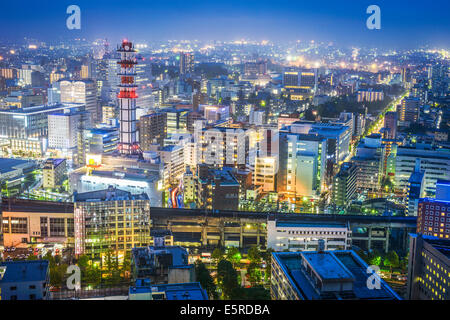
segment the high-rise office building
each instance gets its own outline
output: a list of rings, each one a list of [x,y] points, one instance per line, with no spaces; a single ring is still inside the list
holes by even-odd
[[[439,64],[437,63],[432,66],[429,69],[428,77],[429,81],[429,87],[433,96],[438,97],[445,96],[448,92],[450,84],[449,70],[449,66],[444,64]]]
[[[181,52],[180,55],[180,75],[192,74],[194,71],[194,54]]]
[[[73,149],[77,147],[77,141],[79,125],[82,115],[87,113],[82,107],[78,110],[74,109],[66,109],[61,112],[55,112],[48,115],[48,146],[50,149],[67,150]],[[89,126],[89,123],[86,123],[86,126]]]
[[[439,180],[450,180],[450,152],[444,149],[425,149],[417,147],[411,147],[406,146],[402,147],[398,147],[396,153],[392,155],[393,160],[395,164],[395,174],[394,181],[395,189],[399,192],[407,193],[408,180],[415,169],[417,159],[420,159],[420,171],[425,171],[424,182],[424,187],[426,196],[434,196],[436,189],[436,182]]]
[[[44,165],[43,170],[43,187],[52,189],[57,188],[61,186],[63,181],[67,174],[67,163],[65,159],[47,159]]]
[[[317,83],[318,77],[317,70],[303,70],[296,68],[289,67],[284,70],[283,77],[283,84],[284,88],[303,89],[314,89],[317,87]]]
[[[197,196],[197,201],[198,207],[213,210],[238,210],[239,200],[239,190],[240,186],[230,167],[224,167],[220,169],[211,169],[206,165],[199,165],[197,172],[198,181]]]
[[[116,121],[117,118],[116,113],[116,107],[113,105],[105,105],[103,106],[102,107],[102,123],[107,124],[112,122],[110,121]]]
[[[327,159],[336,164],[345,159],[349,153],[349,147],[352,134],[352,128],[349,127],[340,123],[318,123],[311,121],[300,120],[291,124],[290,129],[292,133],[296,133],[318,135],[327,138]]]
[[[449,300],[450,282],[450,241],[436,238],[431,236],[419,234],[411,234],[410,239],[408,273],[408,278],[406,298],[410,300]]]
[[[87,61],[89,62],[87,62],[81,66],[80,75],[81,79],[91,79],[92,77],[92,66],[91,62]]]
[[[424,178],[425,172],[420,170],[420,162],[419,167],[412,173],[408,182],[408,195],[407,193],[408,200],[408,204],[407,211],[408,215],[413,216],[417,216],[419,199],[424,196]]]
[[[150,150],[150,145],[154,144],[158,144],[159,146],[163,146],[164,140],[167,136],[167,113],[161,112],[156,113],[152,113],[147,115],[142,116],[139,121],[139,140],[140,146],[143,151],[147,151]]]
[[[361,143],[357,146],[356,155],[351,158],[351,162],[355,164],[357,168],[357,181],[356,185],[358,190],[378,191],[381,180],[381,174],[383,169],[384,163],[382,160],[381,135],[379,134],[373,134],[364,138],[363,143]]]
[[[163,110],[166,114],[167,120],[167,134],[186,133],[188,132],[188,116],[190,112],[190,110],[186,109],[178,109],[172,108],[174,109]]]
[[[180,146],[174,145],[169,145],[158,149],[158,153],[164,165],[164,169],[163,175],[164,185],[168,187],[172,185],[177,185],[180,181],[185,170],[184,155],[184,148]]]
[[[97,93],[97,88],[96,83],[92,80],[59,80],[60,95],[60,99],[61,103],[79,103],[85,105],[85,110],[91,113],[91,117],[92,123],[99,121],[101,121],[99,112],[98,108]]]

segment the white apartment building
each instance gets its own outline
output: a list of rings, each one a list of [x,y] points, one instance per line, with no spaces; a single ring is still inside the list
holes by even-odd
[[[164,147],[157,151],[164,165],[164,183],[166,187],[172,184],[178,184],[181,179],[183,174],[185,171],[184,152],[184,148],[180,146],[173,145],[169,145]]]
[[[351,239],[352,233],[349,225],[341,224],[332,224],[328,223],[324,224],[269,220],[267,228],[267,247],[279,252],[286,250],[293,252],[298,251],[307,251],[318,250],[319,240],[324,240],[325,250],[346,250],[351,248]]]
[[[231,165],[235,166],[240,165],[245,165],[248,151],[248,138],[246,134],[246,130],[219,127],[221,128],[203,129],[199,136],[199,139],[197,145],[198,151],[197,151],[200,162],[205,164],[221,166],[225,165]]]

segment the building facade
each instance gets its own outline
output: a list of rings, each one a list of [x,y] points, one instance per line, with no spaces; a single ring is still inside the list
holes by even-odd
[[[150,234],[150,203],[147,194],[133,195],[129,192],[124,191],[112,187],[105,190],[94,191],[83,193],[74,193],[75,242],[75,255],[85,254],[91,257],[95,260],[101,260],[108,251],[112,251],[118,257],[123,256],[133,248],[143,246],[149,242]]]
[[[277,220],[269,220],[267,227],[267,247],[272,249],[278,252],[287,250],[292,252],[299,251],[317,251],[319,248],[319,241],[324,241],[324,246],[325,250],[346,250],[351,248],[351,232],[349,225],[341,224],[316,224],[310,223],[288,222]]]
[[[418,234],[412,234],[410,237],[410,245],[408,271],[408,280],[406,298],[412,300],[449,300],[450,281],[450,241],[439,239],[435,237]]]

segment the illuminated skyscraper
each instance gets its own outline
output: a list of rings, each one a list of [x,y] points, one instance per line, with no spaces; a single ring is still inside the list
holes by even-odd
[[[119,149],[120,153],[127,155],[134,154],[138,154],[140,150],[137,140],[136,115],[136,100],[137,96],[136,91],[137,86],[135,83],[136,74],[135,69],[137,62],[135,57],[136,53],[131,42],[124,40],[117,51],[119,52],[121,57],[118,63],[120,66],[120,70],[118,74],[120,78],[120,82],[119,87],[120,91],[118,96],[120,113],[120,140]]]
[[[180,56],[180,75],[183,75],[193,73],[194,69],[194,55],[190,53],[181,53]]]

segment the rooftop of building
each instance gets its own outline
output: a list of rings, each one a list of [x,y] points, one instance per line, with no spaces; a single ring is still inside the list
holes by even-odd
[[[307,134],[303,133],[291,133],[291,126],[287,126],[283,128],[282,128],[282,133],[284,133],[288,136],[292,135],[296,136],[298,140],[303,141],[324,141],[326,138],[322,136],[315,133],[311,133]],[[283,132],[286,130],[288,132]]]
[[[110,186],[108,189],[79,193],[74,192],[73,197],[75,202],[90,202],[111,201],[134,200],[149,200],[148,196],[144,193],[140,194],[133,194],[130,192],[118,189],[114,187]]]
[[[105,134],[115,133],[119,134],[118,127],[112,127],[108,128],[104,127],[105,128],[95,128],[90,130],[91,133],[94,134],[104,135]]]
[[[146,174],[144,170],[142,170],[142,173],[136,172],[128,172],[117,170],[114,171],[110,170],[95,170],[91,171],[90,176],[114,179],[127,180],[141,181],[150,182],[157,180],[160,177],[155,174]]]
[[[419,171],[421,172],[414,171],[411,175],[408,181],[410,183],[421,183],[425,174],[425,171]]]
[[[149,279],[136,279],[136,286],[131,286],[129,290],[129,294],[135,294],[152,293],[152,299],[157,300],[208,300],[208,296],[205,290],[201,286],[199,282],[183,283],[168,284],[164,284],[152,285]]]
[[[151,266],[154,260],[155,255],[156,256],[171,255],[171,265],[167,267],[172,267],[172,268],[188,266],[188,254],[187,250],[183,247],[179,246],[164,246],[166,245],[158,247],[154,246],[142,247],[137,247],[132,249],[132,254],[134,258],[136,265],[142,268],[143,267]]]
[[[0,262],[0,285],[4,283],[11,283],[41,281],[45,281],[47,278],[47,274],[49,263],[47,260],[37,260],[33,261],[18,261]],[[2,269],[4,270],[2,273]]]
[[[55,167],[59,166],[62,163],[66,161],[66,159],[50,158],[46,160],[45,166],[49,165],[53,165]],[[44,168],[45,170],[45,167]]]
[[[173,151],[182,149],[182,147],[177,145],[168,145],[163,147],[162,148],[161,146],[160,151],[171,152]]]
[[[49,112],[47,113],[53,112],[59,110],[71,108],[78,106],[82,106],[82,104],[70,103],[71,104],[65,103],[64,104],[44,105],[25,107],[27,108],[13,108],[5,110],[0,110],[0,114],[8,114],[27,115],[36,114],[44,112]]]
[[[30,166],[35,164],[35,162],[29,160],[10,158],[0,158],[0,174],[3,174],[24,167]]]
[[[73,108],[69,109],[64,109],[64,111],[58,111],[52,112],[48,115],[51,116],[70,116],[84,114],[89,114],[89,112],[84,110],[80,110],[77,108]]]
[[[346,280],[354,280],[354,276],[352,274],[339,260],[335,255],[330,252],[325,251],[323,252],[317,252],[302,252],[301,254],[304,260],[306,260],[309,264],[319,276],[321,280],[325,281]]]
[[[277,219],[276,223],[276,227],[297,228],[342,228],[347,229],[347,225],[340,223],[324,223],[326,224],[318,223],[314,223],[298,222],[292,221],[294,222],[288,221],[278,221]]]
[[[450,259],[450,240],[447,240],[432,236],[419,234],[410,234],[412,238],[413,237],[422,237],[423,240],[445,256],[448,259]],[[446,262],[450,265],[450,260]]]
[[[212,184],[215,185],[215,180],[219,181],[221,186],[239,186],[239,183],[235,177],[232,173],[232,168],[229,168],[225,167],[221,169],[209,169],[208,171],[211,178],[212,180],[213,178]]]
[[[435,204],[439,204],[450,205],[450,200],[437,199],[433,198],[423,198],[419,199],[419,202],[425,202]]]
[[[199,282],[195,282],[191,283],[168,284],[156,285],[151,288],[154,293],[159,292],[165,292],[166,300],[208,300],[208,296],[205,290],[201,286]]]
[[[64,213],[73,214],[74,210],[73,203],[69,202],[57,202],[34,200],[23,199],[9,198],[2,198],[2,212],[26,212],[49,213]]]
[[[374,290],[369,289],[367,285],[368,277],[372,275],[367,272],[368,265],[351,250],[336,250],[319,252],[315,251],[297,252],[281,252],[273,253],[273,257],[278,263],[295,290],[302,298],[307,300],[316,299],[356,299],[379,300],[400,300],[401,298],[380,278],[380,289]],[[310,277],[305,270],[302,264],[304,259],[325,283],[336,282],[343,282],[352,283],[352,290],[340,291],[329,291],[323,292],[316,288]]]
[[[350,169],[356,169],[356,167],[354,163],[350,162],[344,162],[341,166],[340,170],[336,176],[339,177],[344,175],[348,173]]]
[[[166,112],[153,112],[153,113],[142,115],[141,118],[149,118],[153,117],[162,116],[166,114]]]

